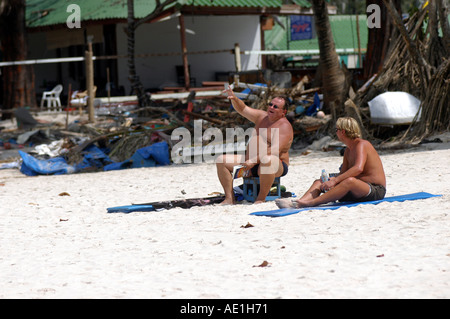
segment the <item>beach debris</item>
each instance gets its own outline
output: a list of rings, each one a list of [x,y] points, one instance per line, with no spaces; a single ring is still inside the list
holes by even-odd
[[[420,109],[421,101],[409,93],[403,92],[385,92],[368,101],[371,117],[371,122],[375,124],[382,124],[386,125],[393,124],[410,124],[417,115],[418,120],[421,114]]]
[[[20,164],[19,161],[16,161],[12,162],[0,163],[0,169],[7,169],[16,168],[20,168]]]
[[[433,139],[423,139],[419,144],[435,143],[443,143],[443,141],[439,138],[435,138]]]
[[[267,267],[271,265],[272,264],[265,260],[259,265],[255,265],[252,267]]]
[[[384,257],[384,254],[380,254],[380,255],[375,256],[378,258]]]
[[[221,130],[225,137],[227,129],[237,127],[245,129],[252,127],[251,123],[236,112],[230,102],[222,92],[226,81],[220,85],[214,82],[214,86],[187,89],[181,88],[177,91],[185,95],[169,95],[163,98],[156,98],[158,94],[152,94],[151,106],[139,107],[133,97],[119,97],[121,102],[105,101],[96,109],[95,123],[90,123],[81,113],[77,120],[69,124],[68,115],[64,117],[64,124],[57,121],[44,123],[39,119],[40,113],[36,110],[21,109],[17,114],[24,124],[26,119],[30,119],[31,126],[21,126],[14,129],[1,129],[0,149],[21,149],[18,155],[20,163],[18,168],[26,175],[31,176],[39,175],[64,174],[143,167],[149,167],[172,164],[172,147],[179,144],[171,139],[172,131],[183,126],[193,134],[196,122],[201,120],[203,132],[211,128]],[[308,76],[304,76],[293,88],[280,87],[266,83],[247,83],[239,80],[235,86],[235,93],[253,108],[266,109],[269,101],[275,96],[284,95],[290,99],[289,118],[294,128],[296,140],[315,134],[320,128],[326,127],[332,116],[322,114],[322,96],[319,88],[305,88],[310,82]],[[158,147],[164,144],[164,155],[155,160],[155,154],[151,154],[149,158],[145,157],[142,150],[152,146]],[[211,147],[211,140],[202,140],[202,152],[213,150],[212,156],[225,150]],[[238,141],[239,149],[245,150],[245,142]],[[185,155],[192,157],[197,155],[193,153]],[[11,168],[6,165],[1,168]],[[174,158],[173,163],[178,164]]]
[[[58,195],[59,196],[70,196],[70,194],[66,192],[63,192]]]
[[[255,227],[253,225],[248,222],[246,225],[241,225],[240,228],[248,228]]]
[[[311,151],[313,150],[308,150],[310,149],[307,150],[302,152],[301,155],[305,156],[313,152]]]
[[[22,107],[21,107],[14,110],[14,114],[17,120],[17,124],[19,128],[25,129],[29,129],[35,127],[38,123],[38,122],[30,113],[26,108]]]
[[[223,193],[215,191],[216,192],[209,193],[208,196],[212,196],[215,195],[213,196],[223,195]]]

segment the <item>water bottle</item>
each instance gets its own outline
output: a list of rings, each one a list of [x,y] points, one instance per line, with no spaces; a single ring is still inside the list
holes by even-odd
[[[329,174],[325,171],[327,170],[323,169],[321,175],[321,179],[322,183],[324,183],[328,181],[329,179]],[[328,191],[323,191],[326,192]]]
[[[326,171],[325,169],[322,170],[321,179],[322,183],[327,182],[329,179],[329,175]]]

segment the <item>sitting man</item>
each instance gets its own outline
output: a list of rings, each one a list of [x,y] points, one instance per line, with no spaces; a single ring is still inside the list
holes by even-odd
[[[272,99],[268,106],[268,110],[265,111],[248,107],[243,101],[236,97],[231,87],[223,92],[226,92],[235,110],[241,115],[255,124],[255,130],[247,145],[246,154],[244,155],[226,154],[218,157],[216,164],[218,176],[220,182],[225,192],[225,199],[221,204],[235,204],[235,200],[233,188],[233,178],[232,173],[235,165],[243,165],[246,172],[250,171],[252,176],[260,176],[260,190],[254,203],[259,203],[264,202],[276,177],[285,176],[288,170],[289,160],[289,156],[288,152],[293,141],[293,128],[286,118],[286,114],[288,105],[286,98],[280,96]]]
[[[277,199],[276,203],[278,207],[282,208],[293,207],[291,208],[310,207],[336,201],[350,201],[357,202],[379,200],[384,198],[386,191],[386,178],[381,160],[377,152],[370,142],[361,138],[361,132],[357,122],[353,118],[347,117],[337,119],[336,126],[336,132],[337,136],[347,147],[345,151],[341,168],[338,176],[330,178],[329,181],[323,182],[319,179],[314,182],[307,192],[299,200],[285,199],[281,200]]]

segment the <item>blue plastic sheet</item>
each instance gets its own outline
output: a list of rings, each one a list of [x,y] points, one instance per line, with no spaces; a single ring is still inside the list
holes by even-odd
[[[30,155],[22,151],[19,151],[19,155],[21,156],[23,161],[21,167],[20,171],[24,174],[28,176],[45,175],[53,175],[68,174],[73,173],[76,171],[75,167],[68,164],[67,163],[64,158],[60,157],[52,158],[48,160],[41,160],[37,159]]]
[[[69,165],[63,157],[57,157],[46,160],[40,160],[20,150],[19,153],[22,158],[22,163],[20,171],[27,176],[46,175],[55,175],[76,173],[84,170],[93,168],[106,170],[104,171],[142,167],[150,167],[166,165],[170,165],[169,148],[167,142],[160,142],[137,150],[131,158],[123,162],[115,163],[100,149],[93,145],[86,148],[82,153],[83,159],[79,164],[73,165]]]
[[[161,166],[170,164],[169,149],[167,142],[159,142],[143,148],[137,150],[131,158],[125,161],[117,163],[113,163],[106,166],[104,168],[105,171],[122,169],[130,168],[149,167]]]
[[[314,96],[314,101],[312,105],[308,107],[307,111],[306,109],[305,115],[309,116],[313,116],[317,114],[317,113],[320,109],[320,99],[318,93],[316,92]]]

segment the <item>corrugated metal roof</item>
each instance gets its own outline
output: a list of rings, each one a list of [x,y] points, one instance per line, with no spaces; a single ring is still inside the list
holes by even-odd
[[[74,0],[26,0],[26,15],[27,27],[31,27],[46,26],[58,24],[65,24],[67,19],[74,11],[68,10],[70,5],[75,4],[80,7],[80,11],[81,21],[108,19],[127,19],[127,0],[79,0],[75,2]],[[143,17],[152,12],[155,7],[155,2],[147,0],[134,0],[135,4],[135,16],[138,18]]]
[[[61,24],[65,24],[72,11],[68,9],[70,5],[75,4],[80,7],[81,14],[81,21],[112,19],[127,19],[127,0],[26,0],[26,15],[27,27],[40,27]],[[282,6],[282,0],[179,0],[171,5],[209,7],[270,7],[274,8]],[[149,0],[134,0],[135,10],[135,17],[140,18],[144,17],[153,11],[155,7],[155,1]],[[305,0],[294,0],[295,3],[304,7],[311,7],[310,3]]]

